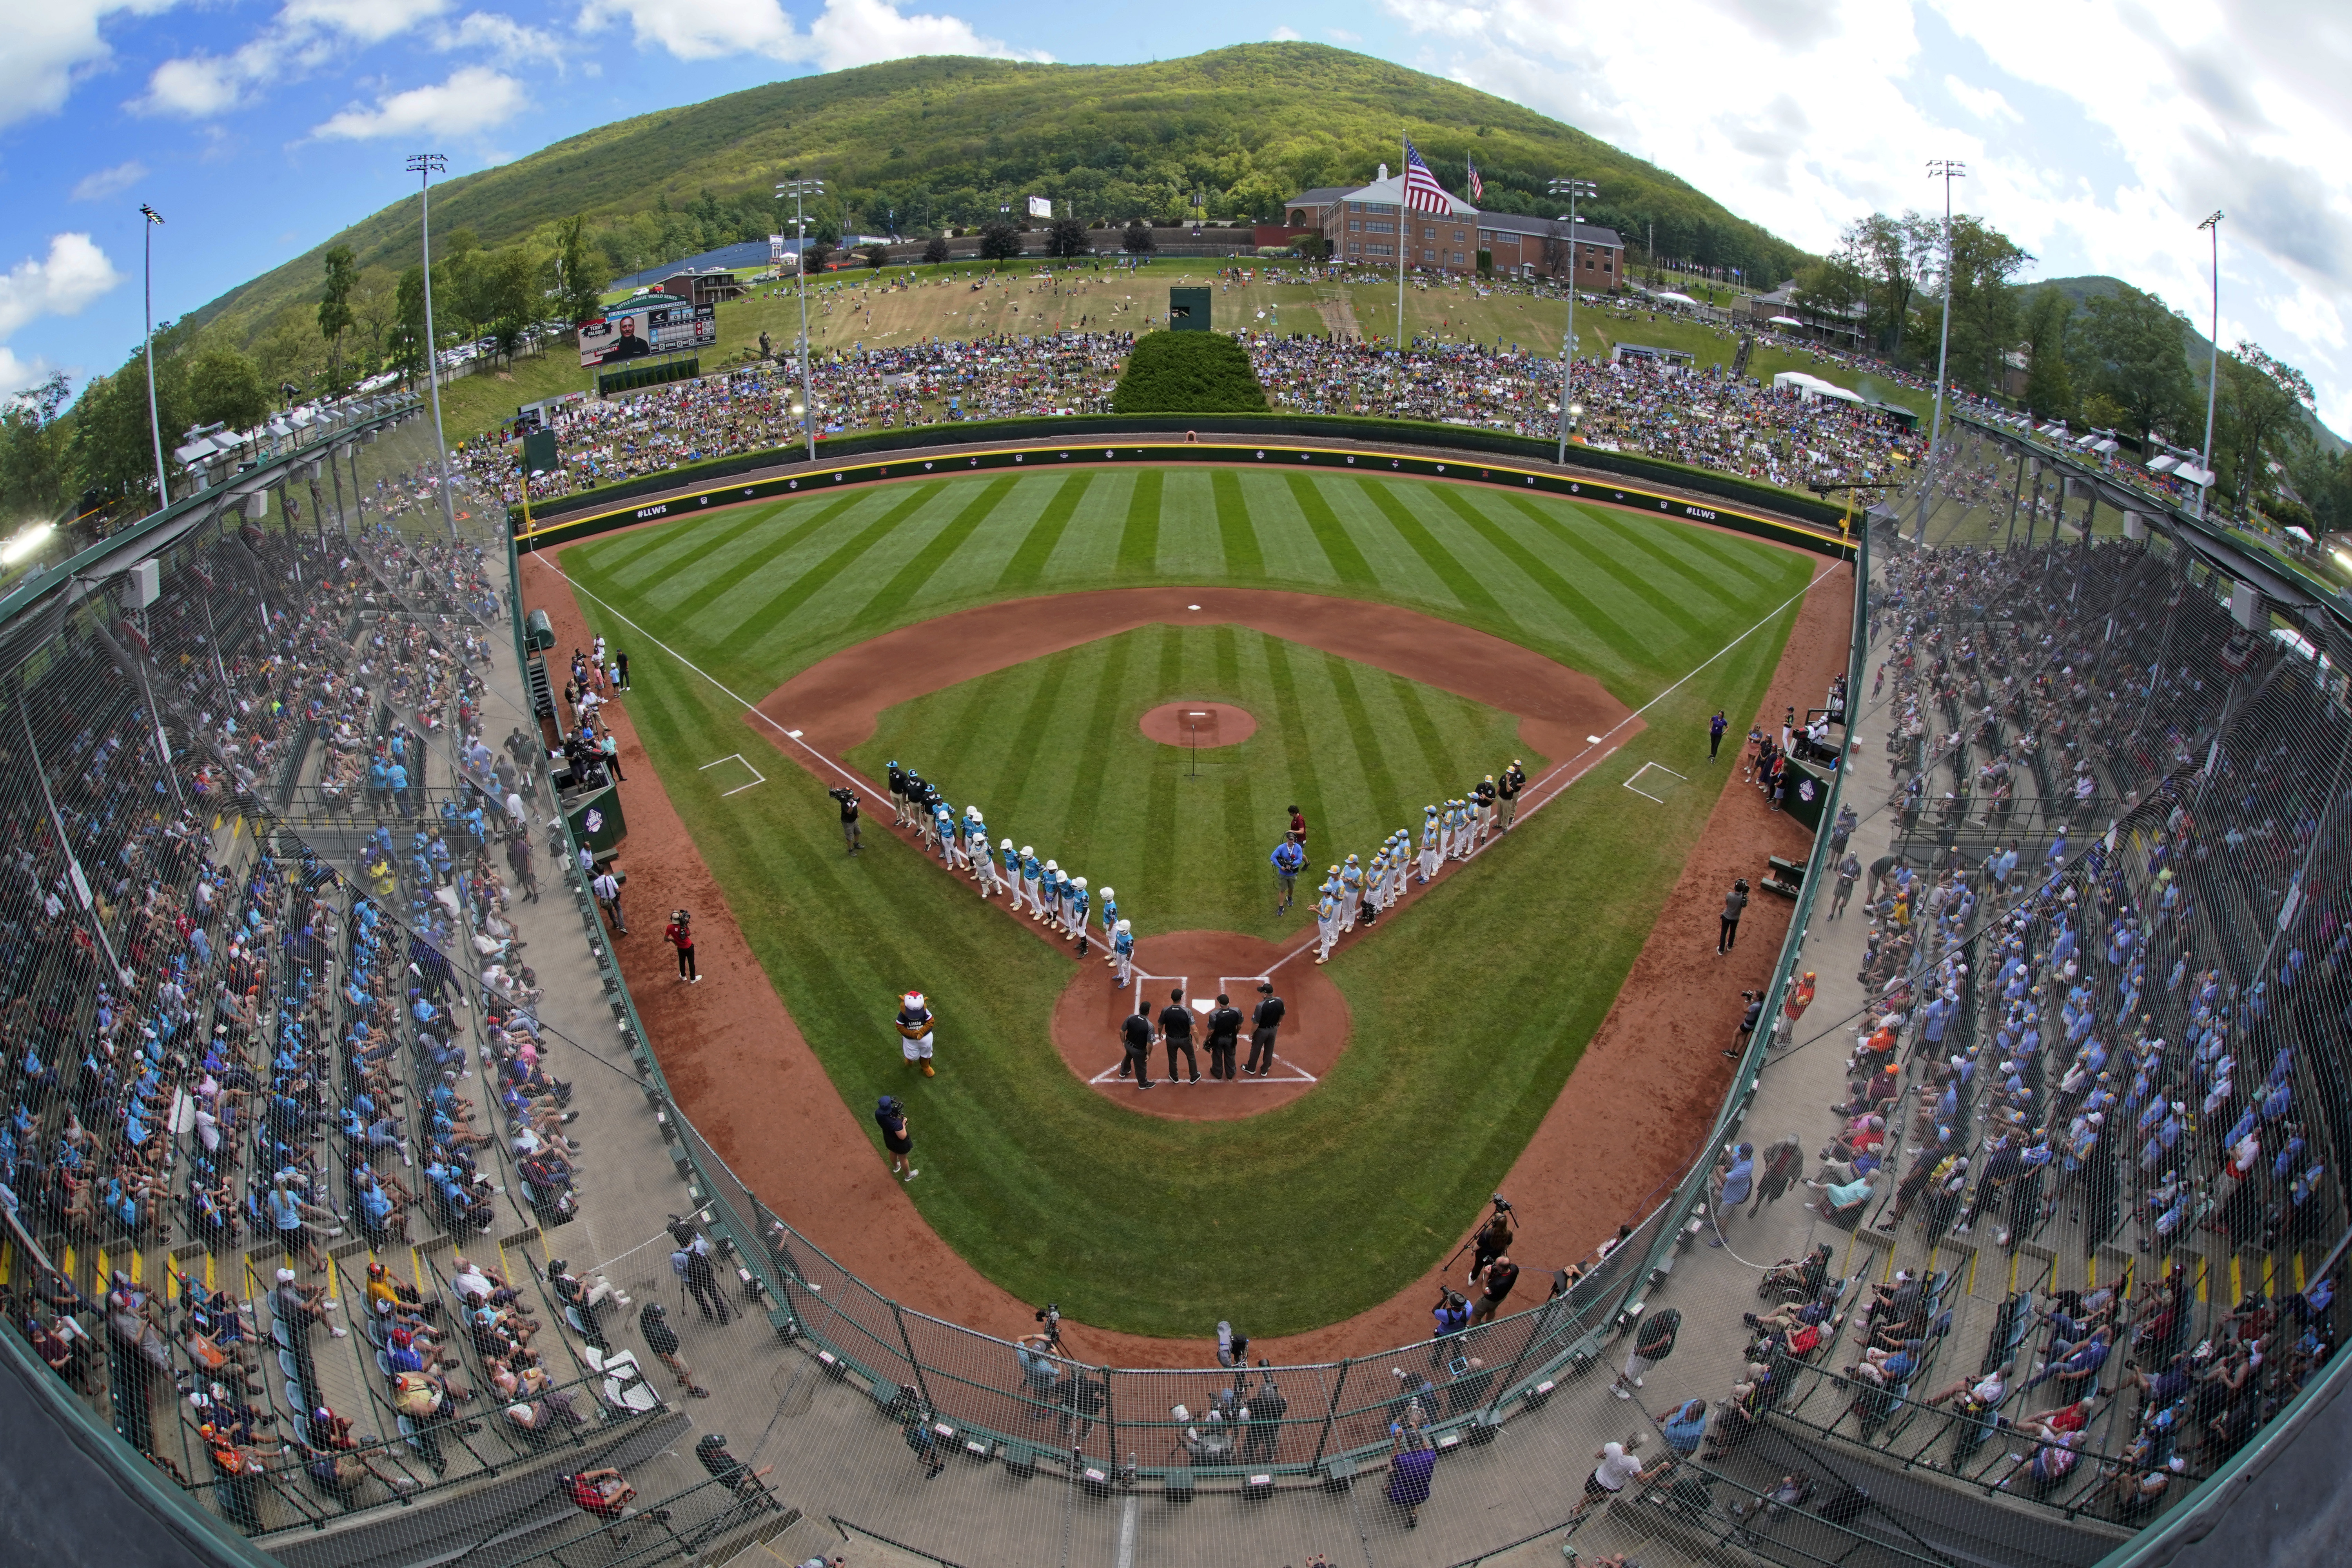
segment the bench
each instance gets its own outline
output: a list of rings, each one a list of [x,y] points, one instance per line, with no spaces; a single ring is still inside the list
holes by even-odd
[[[1801,891],[1804,880],[1805,868],[1801,864],[1777,855],[1768,857],[1767,869],[1761,880],[1764,889],[1793,899]]]

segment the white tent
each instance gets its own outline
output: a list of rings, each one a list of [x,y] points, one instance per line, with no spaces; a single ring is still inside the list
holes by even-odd
[[[1659,302],[1672,305],[1696,307],[1699,304],[1694,298],[1679,292],[1672,291],[1662,291],[1651,296]]]
[[[1801,328],[1804,324],[1801,320],[1783,315],[1777,315],[1769,319],[1768,324],[1795,328]]]
[[[1777,374],[1772,380],[1775,390],[1792,390],[1808,398],[1829,398],[1859,405],[1866,402],[1861,396],[1834,384],[1802,372],[1790,371]]]
[[[2313,543],[2313,536],[2306,531],[2296,525],[2289,525],[2284,531],[2291,536],[2305,543]]]

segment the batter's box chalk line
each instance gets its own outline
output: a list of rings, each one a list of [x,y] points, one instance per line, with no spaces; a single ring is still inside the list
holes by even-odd
[[[740,764],[752,775],[751,783],[722,792],[722,798],[767,782],[762,774],[739,752],[727,755],[702,765],[698,771],[706,771],[730,762]]]
[[[1130,987],[1142,995],[1147,988],[1162,993],[1175,989],[1185,990],[1187,1005],[1202,1016],[1215,1008],[1214,993],[1205,998],[1192,995],[1188,975],[1152,975],[1137,968]],[[1315,1083],[1320,1079],[1276,1053],[1275,1059],[1283,1073],[1260,1079],[1244,1075],[1239,1081],[1245,1086],[1268,1086],[1290,1083]],[[1236,981],[1244,984],[1254,996],[1255,984],[1269,977],[1265,974],[1244,976],[1220,976],[1219,990],[1232,995]],[[1090,1086],[1119,1082],[1122,1060],[1088,1079]],[[1153,1081],[1173,1083],[1185,1081],[1169,1079]],[[1195,1050],[1206,1047],[1196,1038]],[[1153,1049],[1163,1049],[1155,1040]],[[1155,1021],[1158,1009],[1151,1010]]]
[[[1648,780],[1656,787],[1669,791],[1680,783],[1686,782],[1686,777],[1654,762],[1646,762],[1624,784],[1624,787],[1658,804],[1664,804],[1664,795],[1652,794],[1650,790],[1640,787],[1641,781],[1654,772],[1675,782],[1670,784],[1660,779]]]

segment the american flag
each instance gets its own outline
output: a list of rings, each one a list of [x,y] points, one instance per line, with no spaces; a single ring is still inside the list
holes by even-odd
[[[1452,211],[1452,199],[1409,140],[1404,141],[1403,207],[1409,211],[1450,215]]]
[[[1474,202],[1483,199],[1483,183],[1475,166],[1475,163],[1465,156],[1466,183],[1471,197]]]

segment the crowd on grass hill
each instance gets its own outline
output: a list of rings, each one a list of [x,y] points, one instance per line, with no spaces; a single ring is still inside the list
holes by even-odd
[[[1600,449],[1634,452],[1793,489],[1812,482],[1898,482],[1917,457],[1923,439],[1876,411],[1707,372],[1679,371],[1653,363],[1580,361],[1575,369],[1576,438]],[[1134,340],[1130,333],[1069,332],[834,352],[811,363],[820,437],[980,419],[1105,413]],[[1405,419],[1482,427],[1543,438],[1558,429],[1559,363],[1511,347],[1423,343],[1403,353],[1349,340],[1244,334],[1254,365],[1276,411]],[[779,362],[605,401],[571,404],[550,416],[562,452],[557,467],[530,477],[530,498],[540,501],[717,458],[792,447],[801,433],[799,376]],[[520,442],[492,437],[464,444],[457,457],[473,479],[516,501]]]

